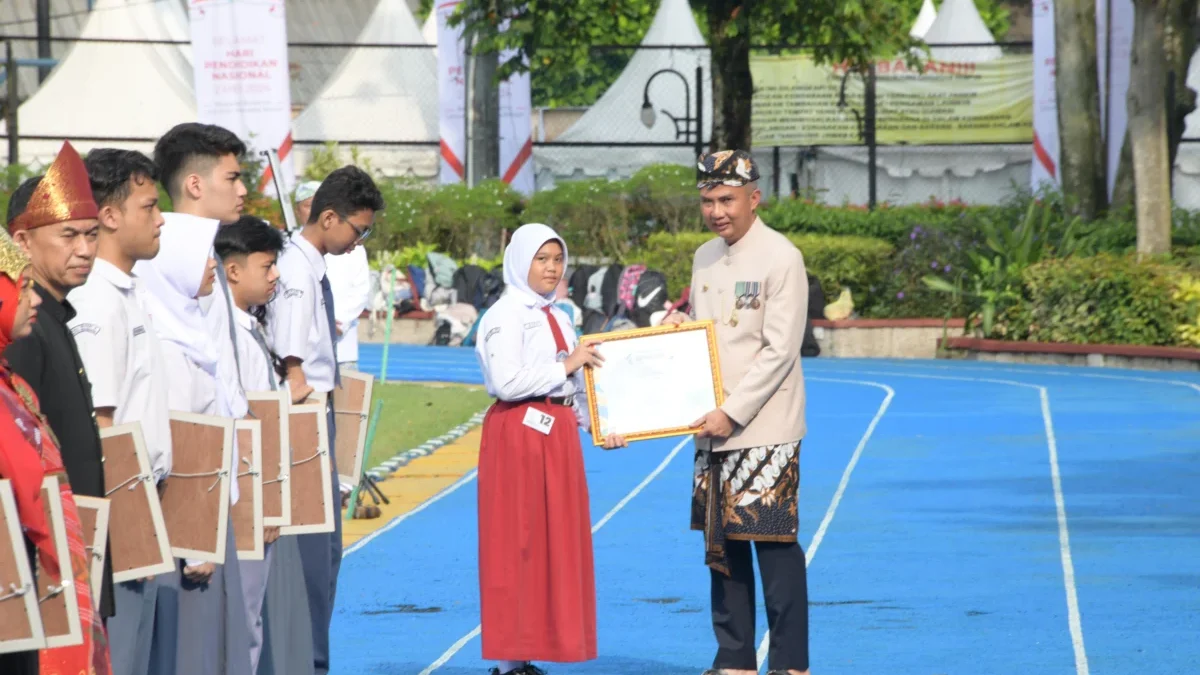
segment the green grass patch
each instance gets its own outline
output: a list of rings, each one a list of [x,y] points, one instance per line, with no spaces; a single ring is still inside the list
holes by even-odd
[[[467,421],[476,413],[486,408],[493,401],[482,386],[434,385],[407,383],[375,383],[373,399],[384,402],[373,445],[370,449],[365,469],[370,469],[389,459],[397,453],[410,449]]]

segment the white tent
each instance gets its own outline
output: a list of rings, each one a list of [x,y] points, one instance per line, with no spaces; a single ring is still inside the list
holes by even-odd
[[[64,139],[70,138],[81,154],[94,147],[116,146],[150,152],[154,143],[131,143],[73,140],[80,138],[156,138],[178,123],[196,120],[196,108],[190,46],[81,42],[75,44],[34,95],[18,108],[18,135],[54,137],[53,141],[21,140],[20,153],[22,163],[47,164],[56,155]],[[179,0],[98,0],[80,36],[84,38],[160,40],[189,41],[188,21]],[[0,132],[8,132],[0,122]]]
[[[973,0],[945,0],[923,38],[927,44],[977,44],[981,47],[931,47],[931,54],[934,59],[940,61],[965,62],[982,62],[1002,58],[1002,50],[995,42],[994,37],[985,24],[975,5]]]
[[[910,36],[917,39],[923,39],[937,17],[937,13],[934,7],[932,0],[924,0],[923,4],[916,20],[910,30]]]
[[[438,139],[436,59],[433,49],[357,47],[349,54],[318,96],[293,122],[293,135],[296,141],[427,141],[435,143]],[[361,155],[371,162],[372,167],[389,175],[434,176],[438,170],[438,154],[436,146],[369,145],[359,147]],[[388,43],[417,44],[425,41],[411,12],[403,0],[381,0],[358,39],[359,43]],[[296,170],[301,173],[315,146],[297,144]]]
[[[437,13],[435,8],[430,13],[421,29],[422,35],[425,42],[431,45],[437,45],[438,39],[438,34]]]
[[[641,45],[678,45],[679,49],[638,49],[616,81],[578,121],[555,140],[559,142],[590,143],[623,142],[684,142],[676,134],[676,126],[665,112],[679,118],[696,115],[696,67],[702,67],[703,107],[703,136],[707,142],[712,126],[712,108],[710,55],[686,0],[663,0]],[[693,165],[697,158],[691,148],[653,147],[541,146],[534,149],[538,188],[550,187],[556,179],[604,176],[615,179],[627,177],[645,165],[666,162]],[[643,122],[643,104],[647,96],[654,112],[653,124],[648,128]],[[662,69],[672,69],[684,77],[668,72],[654,76]],[[654,80],[647,91],[647,84],[652,76]]]

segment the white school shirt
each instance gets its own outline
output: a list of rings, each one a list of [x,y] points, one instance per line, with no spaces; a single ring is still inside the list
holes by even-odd
[[[235,306],[234,310],[234,319],[238,329],[238,351],[241,377],[247,391],[257,392],[274,390],[280,388],[281,384],[272,365],[255,339],[253,333],[255,329],[262,330],[256,318]]]
[[[171,374],[162,347],[141,298],[144,292],[135,276],[126,274],[105,260],[96,258],[92,272],[84,285],[71,291],[67,299],[78,312],[69,325],[91,383],[94,408],[114,407],[113,424],[118,425],[136,422],[140,424],[153,474],[159,482],[170,473],[172,466],[172,442],[169,421],[168,396]]]
[[[267,324],[268,342],[280,358],[297,358],[302,360],[302,368],[308,384],[318,393],[330,393],[335,387],[335,356],[320,282],[326,271],[324,257],[298,231],[289,241],[278,261],[280,277],[275,297],[268,306]]]
[[[558,360],[558,352],[548,318],[543,310],[533,305],[530,299],[521,293],[506,292],[484,315],[480,322],[475,352],[482,370],[488,394],[500,400],[513,401],[534,397],[577,397],[573,406],[579,426],[586,428],[590,426],[581,392],[585,392],[582,368],[568,378],[563,362]],[[574,329],[563,311],[552,308],[551,313],[562,331],[568,355],[577,344]]]
[[[369,261],[365,248],[357,245],[354,250],[343,255],[325,254],[326,270],[334,299],[335,320],[343,326],[343,333],[338,339],[336,346],[338,363],[354,362],[358,360],[358,340],[357,329],[362,312],[368,307],[371,286]]]

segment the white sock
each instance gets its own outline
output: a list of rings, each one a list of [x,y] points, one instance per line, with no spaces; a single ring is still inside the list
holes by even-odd
[[[498,663],[499,672],[503,675],[512,672],[526,665],[526,661],[502,661]]]

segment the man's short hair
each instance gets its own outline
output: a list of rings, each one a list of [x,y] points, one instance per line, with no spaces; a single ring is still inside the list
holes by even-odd
[[[232,256],[247,256],[254,253],[280,253],[286,244],[283,233],[256,216],[244,215],[233,223],[218,228],[214,243],[214,249],[217,256],[223,260],[227,260]]]
[[[334,171],[324,180],[314,196],[308,223],[316,223],[321,213],[330,209],[343,218],[362,210],[383,211],[385,204],[382,195],[370,175],[356,166],[348,165]]]
[[[94,198],[98,207],[102,208],[107,205],[121,208],[130,195],[134,184],[142,185],[145,181],[155,182],[160,176],[153,161],[141,152],[130,150],[111,148],[103,148],[90,151],[84,160]]]
[[[36,190],[44,176],[40,175],[25,180],[11,195],[7,208],[6,223],[11,225],[16,218],[23,214],[26,210],[34,192]]]
[[[199,172],[198,163],[215,163],[225,156],[231,154],[240,159],[247,151],[246,145],[232,131],[216,125],[196,123],[183,123],[174,127],[159,139],[155,146],[154,160],[169,196],[174,200],[178,198],[182,179],[188,173]]]

